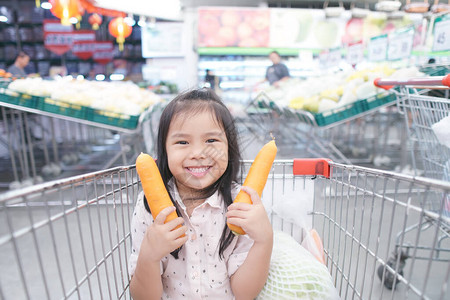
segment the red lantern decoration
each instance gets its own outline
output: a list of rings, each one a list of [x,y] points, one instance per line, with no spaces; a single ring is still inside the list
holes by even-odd
[[[69,20],[74,17],[80,20],[81,16],[84,12],[84,8],[80,4],[78,0],[51,0],[49,1],[52,5],[51,11],[53,15],[60,19],[61,19],[61,24],[65,25],[69,25],[71,24]]]
[[[102,18],[99,14],[95,13],[91,15],[88,20],[91,25],[92,25],[92,29],[97,30],[99,29],[99,27],[102,23]]]
[[[116,40],[119,45],[119,50],[123,52],[123,44],[125,40],[132,32],[132,27],[126,23],[122,17],[117,17],[119,18],[114,18],[109,24],[109,31],[112,36],[116,37]]]

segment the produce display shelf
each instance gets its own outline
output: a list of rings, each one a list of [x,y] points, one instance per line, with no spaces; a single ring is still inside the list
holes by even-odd
[[[31,108],[38,108],[40,102],[42,97],[39,97],[31,95],[13,91],[4,89],[5,88],[0,88],[0,101],[8,103],[26,107]]]
[[[297,115],[300,122],[317,125],[317,126],[322,127],[341,122],[365,113],[367,112],[395,102],[396,100],[396,95],[392,93],[384,92],[365,99],[360,100],[347,104],[319,113],[315,113],[303,110],[282,109],[272,100],[267,98],[267,96],[257,98],[257,109],[261,111],[275,111],[280,115],[284,115],[288,117],[292,117],[292,114]]]
[[[87,120],[95,122],[128,129],[132,129],[137,128],[140,115],[128,115],[114,112],[110,112],[102,110],[86,107],[86,111],[87,115],[86,116]]]
[[[87,107],[63,101],[56,100],[49,98],[43,98],[39,103],[37,108],[43,111],[72,117],[82,119],[87,119]]]
[[[114,112],[97,109],[72,103],[65,101],[57,100],[47,97],[35,96],[14,91],[0,87],[0,102],[12,104],[21,107],[35,109],[38,113],[41,111],[64,117],[68,117],[75,120],[88,121],[90,122],[103,124],[108,126],[132,130],[137,128],[138,126],[141,115],[130,115]],[[150,106],[147,110],[153,110]]]
[[[317,113],[313,114],[316,122],[319,127],[328,125],[342,121],[357,115],[365,111],[365,106],[362,100],[344,105],[337,108],[322,112],[323,113]]]
[[[421,68],[420,71],[430,76],[443,76],[447,75],[450,71],[450,65],[442,65],[432,66],[428,65],[428,66]]]

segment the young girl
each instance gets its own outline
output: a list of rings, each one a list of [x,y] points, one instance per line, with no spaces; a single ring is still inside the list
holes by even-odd
[[[178,213],[178,218],[164,224],[164,220],[175,208],[166,208],[153,220],[143,194],[139,195],[133,216],[131,228],[132,240],[132,250],[129,269],[131,277],[130,290],[134,300],[147,299],[254,299],[263,287],[267,278],[273,242],[273,232],[269,219],[258,195],[252,188],[240,187],[251,196],[253,204],[232,203],[240,188],[236,183],[240,156],[235,126],[231,114],[215,93],[209,89],[200,89],[181,94],[169,103],[162,113],[159,126],[157,149],[157,163],[163,179]],[[236,236],[228,229],[226,222],[243,227],[247,235]]]

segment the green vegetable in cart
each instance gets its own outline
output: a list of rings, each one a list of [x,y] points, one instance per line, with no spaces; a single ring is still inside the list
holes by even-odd
[[[326,266],[321,263],[307,250],[288,234],[280,231],[274,231],[274,243],[268,278],[264,287],[258,296],[256,300],[294,300],[298,299],[319,300],[338,300],[340,297],[334,285],[330,274]]]

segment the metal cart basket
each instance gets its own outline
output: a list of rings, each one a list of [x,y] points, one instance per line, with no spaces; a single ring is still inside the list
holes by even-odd
[[[450,131],[450,121],[445,125],[441,125],[442,129],[435,127],[437,123],[441,121],[445,118],[450,118],[450,101],[449,96],[450,78],[450,74],[444,76],[437,76],[426,78],[415,78],[404,80],[396,80],[382,79],[376,80],[376,85],[389,89],[394,86],[398,86],[398,90],[392,89],[397,95],[398,100],[397,106],[404,112],[407,131],[411,142],[417,144],[418,155],[416,155],[412,146],[412,160],[415,170],[421,168],[424,172],[424,176],[443,180],[450,181],[450,144],[444,145],[435,132]],[[424,89],[429,90],[427,93],[422,92]]]
[[[326,159],[276,160],[263,194],[263,201],[269,210],[292,199],[308,206],[308,214],[295,213],[293,219],[278,212],[270,214],[274,229],[290,233],[295,239],[301,239],[301,229],[296,222],[305,217],[323,238],[326,263],[342,299],[449,299],[450,293],[448,289],[450,273],[449,219],[442,213],[449,208],[450,182],[409,176],[372,169],[335,163]],[[130,223],[135,201],[141,188],[134,165],[49,182],[0,195],[0,299],[130,299],[127,262],[130,251]],[[427,220],[427,231],[409,227],[421,220]],[[247,174],[251,161],[243,161],[241,174]],[[391,252],[402,253],[393,260],[388,259]],[[439,210],[428,210],[430,202]],[[382,283],[391,286],[391,290],[385,289]],[[381,274],[381,281],[373,279]],[[396,237],[395,232],[405,233]]]

